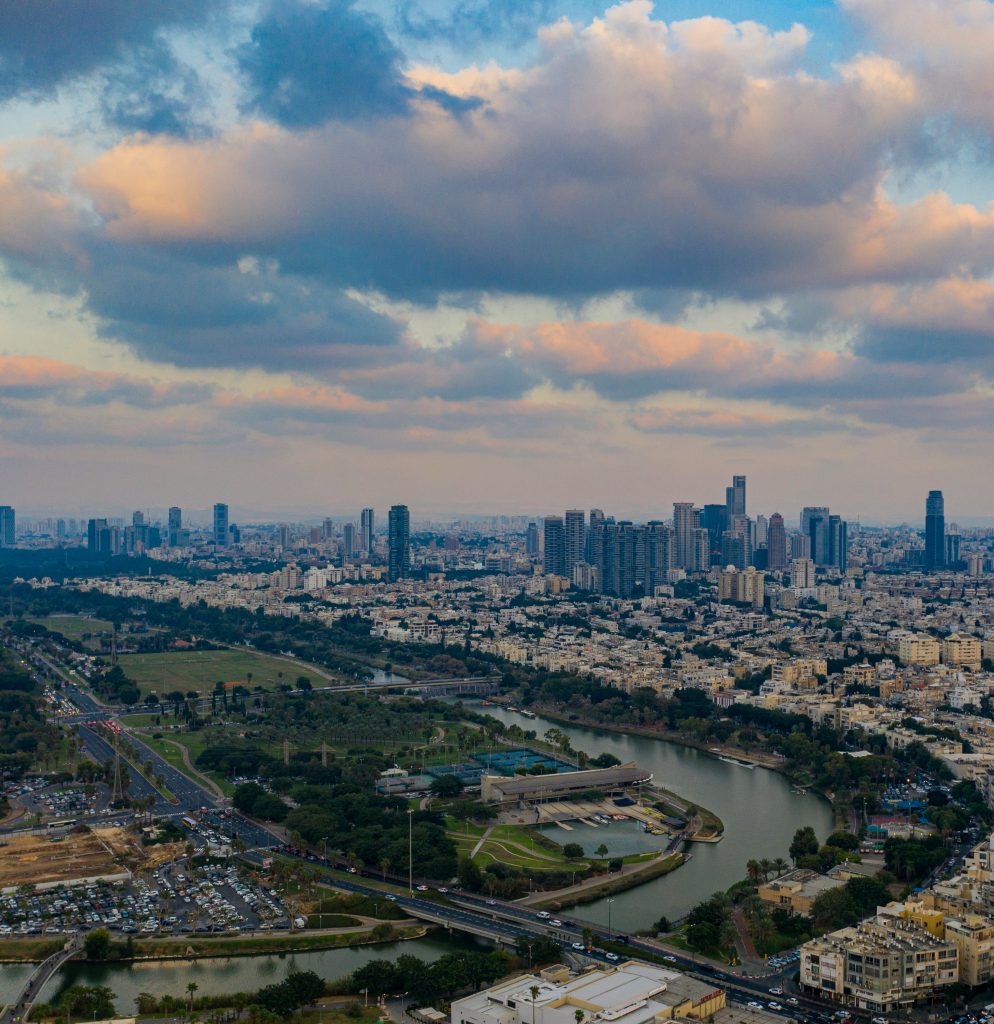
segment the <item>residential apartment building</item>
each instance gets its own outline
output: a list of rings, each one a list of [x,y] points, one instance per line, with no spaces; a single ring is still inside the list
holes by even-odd
[[[903,1010],[934,997],[938,990],[958,982],[959,974],[959,955],[956,943],[936,937],[912,922],[885,914],[879,914],[852,927],[844,928],[808,942],[801,947],[800,982],[803,989],[842,1004],[877,1013],[890,1013]]]
[[[903,665],[911,665],[934,666],[939,664],[941,651],[940,643],[933,637],[926,634],[907,634],[900,638],[898,644],[898,656]]]

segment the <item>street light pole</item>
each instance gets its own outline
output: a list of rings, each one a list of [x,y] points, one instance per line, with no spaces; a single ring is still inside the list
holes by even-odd
[[[409,892],[413,895],[413,808],[408,808],[409,824]]]
[[[614,901],[614,897],[608,897],[606,901],[608,908],[608,924],[609,940],[613,938],[613,934],[611,922],[612,905]]]

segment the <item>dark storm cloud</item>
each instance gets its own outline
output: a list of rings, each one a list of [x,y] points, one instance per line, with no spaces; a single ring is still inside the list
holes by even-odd
[[[130,47],[148,44],[161,28],[202,23],[219,4],[208,0],[9,0],[0,5],[0,100],[19,95],[35,96],[49,94],[62,83],[88,73],[117,58]]]
[[[400,67],[401,56],[376,16],[355,10],[352,0],[312,3],[305,0],[279,0],[271,5],[252,30],[251,41],[238,52],[239,65],[248,82],[247,109],[253,109],[289,128],[308,128],[333,119],[346,120],[402,113],[414,92],[404,84]]]
[[[146,358],[187,366],[264,367],[273,370],[322,371],[379,360],[380,352],[398,343],[403,329],[394,319],[374,312],[338,290],[284,276],[274,264],[246,256],[236,264],[216,265],[187,256],[133,247],[118,248],[102,244],[93,248],[94,270],[85,280],[89,307],[99,319],[101,336],[123,341]]]

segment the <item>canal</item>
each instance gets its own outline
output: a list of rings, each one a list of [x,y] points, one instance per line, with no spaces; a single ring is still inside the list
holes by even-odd
[[[785,857],[795,830],[809,824],[823,841],[833,829],[829,803],[817,795],[796,793],[785,776],[767,769],[742,767],[690,747],[651,738],[571,725],[539,717],[529,718],[498,706],[478,708],[508,725],[514,724],[541,735],[553,726],[568,734],[573,747],[594,756],[607,751],[624,762],[634,761],[653,773],[655,783],[719,815],[725,827],[724,838],[718,844],[694,843],[685,846],[692,859],[673,872],[615,896],[609,910],[613,930],[630,931],[650,926],[663,915],[675,920],[718,889],[724,889],[746,876],[745,865],[749,859]],[[606,899],[575,907],[576,917],[607,926],[609,908]],[[563,831],[559,841],[574,838]]]
[[[468,948],[488,948],[470,939],[435,936],[403,942],[353,948],[280,954],[148,962],[104,963],[98,964],[70,962],[42,989],[42,1001],[54,1001],[66,987],[74,984],[105,985],[115,993],[115,1006],[120,1014],[129,1016],[135,1013],[135,999],[139,993],[184,995],[189,982],[197,983],[197,995],[227,994],[252,991],[282,980],[291,970],[312,970],[327,980],[341,979],[373,959],[395,959],[402,954],[410,954],[430,963],[445,954]],[[0,968],[0,1004],[11,1001],[36,965],[30,964],[2,964]]]

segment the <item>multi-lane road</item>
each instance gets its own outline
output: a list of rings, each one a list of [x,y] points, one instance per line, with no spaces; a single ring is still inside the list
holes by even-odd
[[[423,898],[418,892],[397,892],[390,894],[400,908],[413,917],[477,935],[483,935],[506,945],[513,945],[521,938],[548,936],[575,953],[587,928],[602,942],[604,927],[572,917],[552,925],[551,920],[539,918],[533,909],[461,891],[448,893],[443,900]],[[155,794],[155,814],[174,816],[199,813],[202,808],[217,809],[220,801],[209,791],[128,732],[117,711],[101,705],[61,668],[45,657],[44,666],[65,681],[64,694],[76,707],[79,714],[62,719],[78,727],[86,751],[101,763],[113,758],[114,750],[107,738],[107,723],[113,722],[141,752],[142,762],[151,761],[154,775],[161,774],[177,803],[168,802],[136,771],[131,772],[131,795]],[[738,998],[768,1001],[770,989],[782,986],[782,973],[755,979],[727,973],[719,967],[687,956],[649,939],[625,936],[626,945],[653,958],[665,957],[675,968],[728,990]],[[268,850],[283,844],[284,840],[264,826],[235,812],[224,824],[246,844],[249,858],[260,861]],[[362,893],[376,899],[388,899],[388,893],[359,879],[326,876],[324,880],[340,889]],[[798,1006],[784,1010],[787,1015],[799,1019],[825,1012],[825,1005],[801,998]],[[582,954],[597,960],[610,961],[609,954],[596,949]]]

